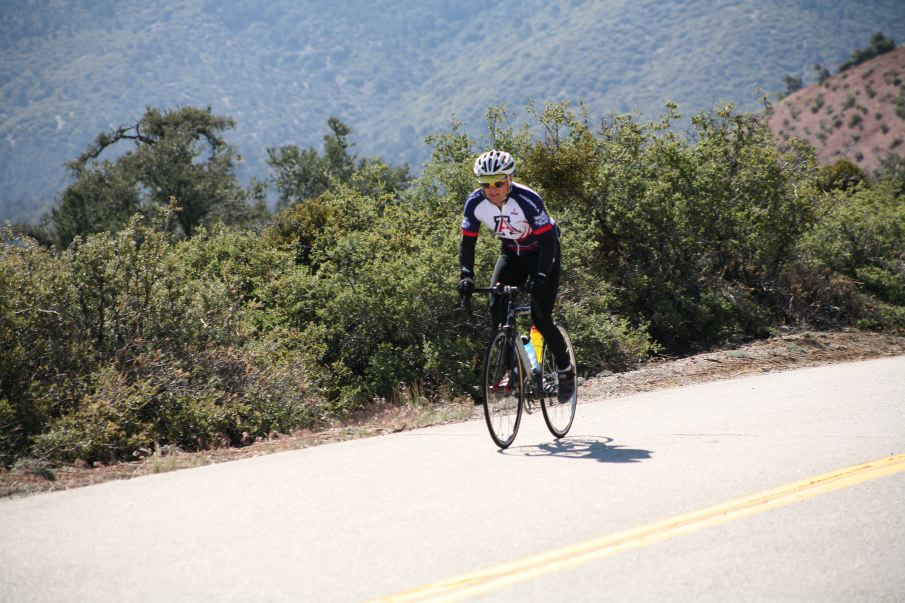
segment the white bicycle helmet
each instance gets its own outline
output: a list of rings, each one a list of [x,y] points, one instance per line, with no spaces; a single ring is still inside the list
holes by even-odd
[[[515,162],[511,155],[505,151],[491,150],[480,155],[475,161],[473,169],[474,174],[477,178],[481,179],[492,176],[509,175],[513,173],[515,168]]]

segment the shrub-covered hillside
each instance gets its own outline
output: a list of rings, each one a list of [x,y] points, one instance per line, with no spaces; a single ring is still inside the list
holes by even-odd
[[[756,109],[760,90],[778,91],[785,73],[802,73],[815,63],[837,65],[877,30],[900,40],[905,38],[905,15],[900,0],[849,0],[832,2],[764,0],[561,0],[499,0],[491,3],[474,0],[345,0],[337,3],[324,0],[158,0],[150,3],[139,0],[4,0],[0,20],[0,221],[36,221],[55,201],[66,180],[63,164],[79,154],[98,132],[129,124],[150,105],[167,111],[185,106],[206,107],[237,120],[233,138],[241,157],[239,180],[266,179],[266,149],[287,144],[316,145],[325,119],[334,114],[355,127],[359,153],[418,169],[431,153],[423,138],[443,127],[452,115],[477,128],[485,107],[502,103],[518,109],[533,98],[540,103],[582,98],[601,114],[639,110],[649,119],[659,115],[667,98],[676,101],[685,115],[709,109],[717,102],[730,101],[747,110]]]
[[[285,209],[257,227],[253,196],[236,185],[231,155],[214,144],[230,121],[202,110],[148,111],[139,124],[146,141],[114,160],[96,152],[118,134],[105,133],[74,165],[76,180],[64,196],[55,218],[75,228],[69,245],[45,231],[45,245],[7,229],[0,254],[0,461],[7,466],[27,456],[53,462],[130,459],[135,450],[171,446],[192,450],[223,444],[242,445],[261,435],[317,425],[384,398],[401,404],[476,396],[479,357],[489,327],[482,307],[465,316],[456,306],[457,253],[462,199],[474,186],[469,167],[479,149],[499,146],[517,155],[519,180],[539,190],[563,231],[564,276],[558,313],[569,321],[583,375],[629,367],[659,350],[678,352],[762,336],[785,324],[849,324],[880,329],[905,329],[905,170],[892,164],[876,181],[854,180],[818,166],[811,150],[797,145],[779,152],[762,118],[727,107],[695,116],[688,136],[671,130],[672,112],[651,123],[623,114],[596,123],[558,103],[537,111],[525,128],[498,109],[490,109],[487,140],[474,141],[457,124],[431,139],[434,155],[415,182],[379,161],[360,161],[349,154],[342,123],[333,120],[322,151],[285,147],[270,158],[279,168]],[[485,232],[478,242],[478,275],[487,279],[499,248]],[[110,200],[103,222],[71,221],[98,199]],[[198,190],[222,193],[216,206],[199,204]],[[186,217],[190,201],[204,210]],[[326,169],[326,186],[316,183]]]

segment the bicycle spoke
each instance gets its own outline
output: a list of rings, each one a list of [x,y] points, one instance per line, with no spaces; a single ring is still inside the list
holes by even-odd
[[[544,395],[542,401],[542,408],[546,424],[553,435],[557,437],[563,437],[568,433],[574,419],[577,403],[577,384],[569,400],[559,400],[559,385],[555,362],[549,346],[544,346],[543,373]],[[570,337],[563,326],[557,325],[565,340],[573,367],[577,367],[576,360]]]
[[[485,359],[485,418],[492,438],[499,447],[506,448],[514,439],[520,422],[522,406],[521,402],[523,394],[521,379],[514,353],[505,332],[499,331],[490,342]]]

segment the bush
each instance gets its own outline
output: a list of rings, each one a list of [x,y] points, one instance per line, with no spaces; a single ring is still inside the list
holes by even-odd
[[[863,313],[863,307],[857,296],[857,284],[853,279],[828,269],[819,270],[812,266],[796,263],[789,265],[783,276],[783,290],[787,292],[786,315],[790,321],[801,324],[827,328],[851,324],[860,319]]]
[[[7,466],[28,447],[32,437],[44,430],[51,416],[77,403],[79,375],[92,366],[92,348],[80,324],[80,316],[71,281],[67,259],[37,245],[33,240],[14,238],[8,230],[4,237],[2,254],[0,258],[0,393],[3,436],[0,440],[0,459]]]
[[[800,241],[797,252],[807,271],[818,274],[839,275],[828,278],[847,280],[860,294],[857,312],[846,312],[864,323],[896,327],[898,314],[894,307],[905,305],[905,207],[896,193],[895,182],[885,181],[872,188],[858,188],[849,194],[835,193],[824,198],[823,217]],[[879,318],[881,312],[885,318]]]
[[[838,160],[831,164],[820,168],[818,178],[818,187],[825,192],[830,192],[836,190],[847,190],[852,189],[859,184],[865,184],[867,180],[866,174],[855,164],[849,160],[844,158]]]
[[[567,320],[582,374],[626,369],[658,351],[682,352],[765,335],[779,323],[850,324],[874,328],[905,328],[905,215],[901,165],[890,157],[874,184],[846,162],[818,169],[812,149],[795,145],[778,151],[762,118],[726,107],[692,117],[692,134],[682,138],[671,125],[680,117],[672,105],[658,122],[641,123],[632,115],[611,116],[592,128],[586,107],[577,113],[562,104],[528,109],[535,123],[515,128],[501,107],[489,110],[489,139],[479,145],[454,122],[450,131],[430,138],[436,149],[422,176],[402,192],[398,175],[378,162],[364,162],[341,182],[277,214],[261,233],[200,225],[178,241],[169,234],[174,206],[156,216],[132,217],[119,232],[79,236],[66,251],[51,251],[7,229],[0,259],[0,461],[7,466],[26,456],[57,461],[110,462],[133,458],[134,452],[172,445],[187,450],[244,445],[269,434],[322,425],[380,399],[421,403],[479,394],[481,357],[490,327],[485,303],[476,303],[471,315],[457,308],[457,259],[463,199],[474,188],[470,166],[480,148],[506,148],[518,158],[518,180],[538,190],[562,231],[563,262],[557,317]],[[476,266],[479,281],[490,277],[500,247],[494,237],[485,234],[478,239]]]
[[[312,397],[304,368],[295,363],[270,363],[256,353],[227,348],[213,348],[198,352],[190,362],[153,353],[135,358],[126,372],[109,367],[100,369],[92,377],[93,386],[74,409],[51,422],[48,429],[34,438],[32,455],[55,461],[109,462],[130,459],[141,450],[152,451],[164,445],[192,451],[221,446],[241,446],[274,433],[286,433],[302,427],[312,427],[319,423],[316,402]]]
[[[74,461],[78,458],[88,462],[122,460],[140,448],[152,448],[154,441],[152,427],[147,419],[142,416],[151,399],[149,389],[145,383],[125,383],[122,376],[113,371],[108,370],[97,376],[98,383],[96,392],[85,394],[74,409],[51,422],[47,430],[34,438],[33,452],[38,456],[56,461]]]
[[[670,127],[679,116],[672,105],[659,122],[639,123],[630,115],[614,116],[595,134],[585,116],[574,115],[563,106],[550,106],[537,117],[548,134],[544,141],[524,144],[520,173],[548,199],[549,207],[583,217],[594,247],[578,257],[578,264],[597,279],[609,283],[614,293],[611,311],[634,320],[635,328],[647,328],[655,341],[674,353],[724,340],[762,336],[778,314],[776,285],[797,238],[813,219],[815,161],[812,154],[798,146],[779,153],[761,117],[735,113],[731,105],[691,119],[696,132],[691,140],[681,138]]]
[[[24,448],[22,426],[15,410],[9,402],[4,399],[0,399],[0,467],[11,466],[16,457],[16,453]]]
[[[1,264],[0,293],[4,302],[0,320],[3,372],[0,412],[5,426],[0,452],[6,465],[29,449],[51,460],[122,460],[137,448],[171,444],[193,450],[221,442],[238,445],[275,431],[283,432],[316,424],[318,396],[308,379],[303,356],[292,350],[291,336],[283,340],[273,326],[280,324],[282,313],[271,310],[280,301],[273,287],[283,273],[295,266],[291,254],[260,246],[254,233],[199,229],[194,238],[175,244],[142,218],[135,218],[117,235],[98,234],[80,238],[59,256],[24,240],[7,239]],[[265,328],[267,337],[256,337]],[[280,353],[264,353],[281,347]]]
[[[454,266],[457,247],[454,222],[439,232],[411,207],[384,196],[367,196],[341,185],[316,201],[324,211],[342,213],[343,219],[330,222],[316,238],[300,229],[297,240],[289,244],[298,250],[299,241],[308,241],[307,263],[299,268],[306,289],[299,290],[295,313],[288,317],[289,323],[301,329],[310,348],[317,351],[315,380],[333,401],[329,413],[341,415],[377,397],[391,398],[398,387],[415,383],[435,392],[447,379],[437,374],[437,366],[428,367],[437,349],[447,349],[447,343],[454,338],[455,274],[453,270],[437,273],[436,266]],[[280,240],[274,231],[268,232],[264,240]],[[307,210],[291,209],[294,216]]]

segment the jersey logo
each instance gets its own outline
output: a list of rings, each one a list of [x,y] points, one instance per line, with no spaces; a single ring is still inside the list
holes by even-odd
[[[511,221],[511,216],[507,215],[498,215],[493,217],[495,225],[494,231],[497,235],[503,238],[516,239],[522,239],[526,237],[530,234],[530,230],[516,228]]]
[[[495,232],[503,236],[517,234],[518,232],[512,225],[510,216],[504,215],[502,216],[494,216],[495,228]]]

